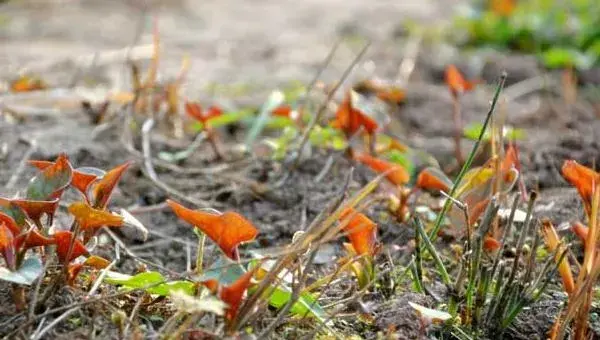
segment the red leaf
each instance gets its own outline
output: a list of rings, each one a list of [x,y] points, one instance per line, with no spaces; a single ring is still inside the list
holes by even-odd
[[[93,196],[95,200],[94,207],[100,209],[105,209],[108,204],[108,202],[114,189],[124,172],[133,162],[129,161],[107,172],[93,187]]]
[[[24,213],[31,219],[35,221],[40,221],[43,214],[53,215],[56,210],[58,206],[59,199],[57,198],[51,201],[40,201],[20,199],[16,199],[11,201],[12,203],[21,208]]]
[[[250,285],[252,277],[256,268],[247,272],[236,280],[235,282],[228,286],[223,286],[220,291],[219,298],[228,305],[225,316],[227,320],[233,320],[236,316],[243,297],[244,293]]]
[[[65,188],[71,183],[72,177],[72,168],[65,154],[60,154],[56,161],[50,166],[46,167],[43,171],[33,178],[28,187],[26,195],[27,199],[40,201],[45,200],[51,200],[60,197]]]
[[[277,107],[272,111],[272,115],[274,116],[285,117],[290,118],[290,116],[292,112],[292,108],[288,105],[282,105]]]
[[[210,120],[217,117],[221,116],[223,113],[223,112],[219,107],[215,106],[211,106],[208,111],[205,115],[204,118],[204,122],[205,124]]]
[[[201,122],[204,122],[204,117],[202,113],[202,109],[200,105],[198,103],[192,102],[185,102],[185,105],[184,103],[186,113],[191,117]]]
[[[510,170],[513,168],[519,171],[521,170],[521,167],[519,159],[519,154],[518,150],[514,144],[510,144],[507,149],[505,155],[504,159],[502,161],[501,165],[501,169],[503,176],[504,180],[508,182],[511,180],[511,176]]]
[[[239,244],[253,240],[259,232],[251,223],[242,216],[234,212],[226,212],[220,215],[216,215],[204,212],[189,209],[171,200],[166,201],[179,218],[193,225],[202,231],[222,249],[226,256],[232,259],[237,259],[237,248]]]
[[[0,250],[5,260],[6,264],[9,269],[14,271],[16,267],[15,257],[14,238],[13,234],[9,229],[4,223],[0,223]]]
[[[29,249],[35,247],[45,246],[50,245],[55,243],[55,240],[52,238],[48,238],[42,235],[37,231],[37,230],[33,229],[28,232],[20,235],[15,238],[15,247],[20,250],[23,249]]]
[[[489,252],[494,251],[500,248],[501,247],[501,243],[494,238],[490,236],[485,236],[483,243],[483,248],[487,251]]]
[[[71,254],[67,262],[67,258],[71,241],[73,237],[71,231],[58,231],[54,234],[54,238],[56,243],[56,252],[59,259],[61,263],[66,263],[70,262],[80,256],[85,255],[89,255],[88,251],[85,247],[79,240],[75,240],[73,246]]]
[[[12,218],[19,228],[22,228],[26,223],[26,216],[22,209],[12,202],[10,199],[0,198],[0,212],[1,212]]]
[[[389,162],[370,156],[366,154],[358,154],[356,157],[357,160],[370,168],[374,171],[378,173],[386,173],[386,178],[391,182],[396,185],[401,185],[405,184],[409,181],[410,177],[408,173],[404,168],[399,165]]]
[[[577,189],[584,203],[588,216],[591,211],[591,205],[594,186],[597,186],[600,182],[600,173],[596,172],[590,168],[579,164],[573,160],[566,160],[563,164],[561,171],[564,178]]]
[[[428,191],[440,191],[449,192],[450,185],[452,185],[439,176],[439,174],[434,173],[434,170],[430,168],[422,169],[417,178],[416,185],[420,189]]]
[[[455,65],[450,65],[446,68],[445,75],[445,80],[448,87],[453,94],[454,95],[461,94],[464,92],[469,91],[473,89],[476,82],[466,80],[458,69]]]
[[[74,216],[76,221],[79,223],[82,230],[86,230],[99,228],[103,226],[108,226],[115,227],[122,226],[123,222],[123,216],[116,215],[104,210],[94,209],[84,202],[75,202],[68,207],[68,211]]]
[[[516,0],[491,0],[490,4],[490,8],[493,13],[499,16],[506,17],[510,16],[514,11],[516,7]]]
[[[87,195],[87,190],[89,186],[93,181],[97,179],[97,176],[92,174],[87,173],[74,169],[71,184],[77,189],[85,195]],[[43,170],[54,164],[54,162],[49,161],[31,160],[30,159],[29,164],[41,170]]]
[[[341,213],[340,220],[350,218],[349,222],[343,228],[351,242],[353,247],[357,254],[362,255],[373,255],[375,251],[377,232],[377,225],[365,215],[361,213],[357,213],[354,209],[348,208]]]
[[[74,286],[75,280],[79,274],[82,269],[84,264],[82,263],[77,263],[75,264],[69,264],[68,267],[67,284],[70,286]]]
[[[12,217],[1,212],[0,213],[0,224],[4,224],[11,232],[14,236],[19,235],[21,230]]]

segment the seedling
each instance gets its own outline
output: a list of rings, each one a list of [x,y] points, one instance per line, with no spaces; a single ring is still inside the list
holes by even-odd
[[[202,124],[202,128],[206,133],[208,139],[215,155],[219,159],[223,159],[223,156],[220,150],[218,141],[218,137],[214,129],[211,125],[211,120],[215,118],[223,115],[223,111],[219,108],[215,106],[211,106],[205,113],[199,103],[191,102],[185,102],[185,110],[187,114],[191,117],[195,119]]]
[[[100,227],[105,226],[118,227],[123,224],[123,217],[106,210],[110,197],[120,177],[129,164],[129,162],[106,173],[99,169],[91,168],[83,168],[73,169],[65,154],[61,154],[55,162],[31,161],[41,172],[31,180],[23,198],[0,198],[0,248],[6,264],[6,268],[1,268],[0,279],[13,283],[13,297],[17,308],[23,310],[26,306],[24,286],[30,285],[43,274],[43,264],[56,257],[63,268],[62,275],[53,276],[54,285],[49,287],[43,297],[48,297],[61,281],[73,286],[76,277],[84,265],[93,268],[105,268],[110,261],[91,255],[85,246],[91,238],[97,234]],[[69,204],[68,212],[75,218],[70,230],[62,230],[52,224],[63,193],[71,187],[79,192],[82,200]],[[77,261],[80,256],[88,257],[83,261]],[[45,298],[37,301],[44,302]]]

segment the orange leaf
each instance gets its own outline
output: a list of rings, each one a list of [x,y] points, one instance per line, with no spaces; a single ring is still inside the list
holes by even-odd
[[[340,219],[351,218],[343,228],[351,242],[353,247],[357,254],[362,255],[374,255],[375,250],[377,231],[377,225],[365,215],[361,213],[357,213],[353,208],[347,208],[341,214]]]
[[[87,173],[73,169],[73,175],[71,184],[77,189],[85,195],[89,186],[93,181],[97,179],[97,176],[92,174]],[[48,161],[35,160],[31,160],[27,163],[41,170],[43,170],[54,164],[54,162]]]
[[[1,212],[0,213],[0,224],[4,224],[11,232],[14,236],[19,235],[20,233],[20,229],[18,225],[16,223],[13,218]]]
[[[494,251],[500,248],[501,247],[501,243],[497,240],[494,238],[490,236],[485,236],[483,243],[483,248],[487,251],[489,252]]]
[[[573,160],[568,160],[563,163],[561,171],[564,178],[572,185],[577,188],[580,195],[584,202],[584,205],[588,214],[591,212],[591,205],[594,186],[600,184],[600,173],[596,172],[590,168],[582,165]]]
[[[288,105],[283,105],[276,107],[272,112],[273,117],[274,116],[285,117],[291,118],[290,117],[292,110],[290,106]]]
[[[204,117],[204,121],[205,125],[210,119],[215,118],[220,116],[224,113],[223,112],[219,107],[215,106],[210,106],[212,107],[209,107],[208,111]]]
[[[11,270],[15,270],[16,264],[15,260],[14,237],[12,233],[4,223],[0,223],[0,250],[5,260],[7,267]]]
[[[193,225],[202,231],[222,249],[226,256],[232,259],[237,259],[237,248],[239,244],[253,240],[259,232],[252,224],[242,216],[234,212],[226,212],[220,215],[213,214],[189,209],[171,200],[166,201],[179,218]]]
[[[430,191],[440,191],[449,192],[449,187],[448,183],[447,183],[437,176],[433,174],[431,170],[427,168],[422,170],[419,174],[417,178],[416,185],[419,189]]]
[[[445,75],[445,80],[448,87],[453,94],[454,95],[462,94],[464,92],[472,90],[474,88],[475,82],[469,81],[466,80],[458,69],[455,65],[450,65],[446,68]]]
[[[19,235],[15,238],[15,247],[20,250],[21,249],[29,249],[35,247],[45,246],[50,245],[55,243],[54,239],[46,237],[41,235],[37,230],[33,229],[26,233]]]
[[[555,257],[555,261],[558,262],[564,250],[564,247],[561,243],[557,233],[551,222],[548,220],[542,220],[542,233],[546,244],[548,248],[551,252],[555,252],[558,248],[558,251]],[[558,270],[561,276],[565,292],[569,295],[575,290],[575,285],[571,270],[568,262],[565,256],[558,265]]]
[[[516,7],[516,0],[491,0],[490,7],[491,11],[495,14],[499,16],[506,17],[510,16],[512,14]]]
[[[386,178],[391,182],[396,185],[401,185],[405,184],[409,181],[410,177],[407,171],[402,167],[396,164],[379,159],[366,154],[359,154],[355,157],[358,161],[366,165],[374,171],[378,173],[386,173]]]
[[[200,104],[193,102],[185,102],[184,106],[185,108],[186,113],[191,117],[201,122],[204,122],[204,117],[202,113],[202,109],[200,105]]]
[[[116,215],[104,210],[94,209],[84,202],[75,202],[68,207],[68,211],[74,216],[76,221],[80,224],[82,230],[96,229],[106,225],[106,226],[117,227],[123,225],[123,216]]]
[[[377,92],[377,97],[382,100],[393,103],[397,104],[401,104],[404,101],[405,97],[405,92],[402,90],[398,88],[391,88],[389,89],[383,89]]]
[[[581,239],[585,246],[585,243],[587,239],[589,231],[589,228],[581,223],[579,222],[575,222],[571,227],[571,231],[572,231]]]
[[[487,207],[490,201],[490,199],[488,198],[477,203],[471,208],[470,206],[469,209],[469,226],[473,226],[474,224],[479,218],[483,213]]]
[[[105,209],[107,205],[111,195],[114,189],[124,172],[133,162],[129,161],[107,172],[93,187],[93,192],[95,200],[94,204],[94,208]]]
[[[109,266],[110,265],[110,261],[108,261],[108,260],[98,256],[93,255],[89,257],[88,257],[84,263],[87,266],[94,267],[92,268],[99,269],[103,269]]]
[[[80,256],[85,255],[89,255],[88,251],[85,247],[79,240],[75,240],[73,246],[71,254],[67,262],[67,258],[71,241],[73,237],[71,231],[58,231],[54,234],[54,238],[56,243],[56,252],[59,259],[61,263],[70,262]]]
[[[43,214],[53,215],[56,210],[58,206],[59,199],[57,198],[51,201],[37,201],[21,199],[17,199],[10,201],[14,204],[23,210],[24,213],[30,218],[35,221],[40,221]]]
[[[73,286],[75,282],[75,280],[83,267],[84,263],[78,263],[74,264],[69,264],[68,267],[67,283],[69,286]]]
[[[47,88],[47,84],[41,79],[33,76],[24,75],[15,80],[11,82],[10,87],[12,92],[26,92],[39,90],[43,90]]]
[[[247,272],[236,280],[235,282],[228,286],[223,286],[220,291],[219,298],[228,305],[225,316],[227,320],[231,320],[235,319],[238,310],[242,300],[244,293],[250,285],[253,274],[257,267],[254,268],[254,269]]]
[[[59,198],[72,180],[72,168],[66,155],[67,154],[61,154],[52,165],[47,167],[40,173],[31,180],[28,186],[26,195],[27,199],[34,200],[49,200]]]
[[[362,126],[368,134],[374,134],[379,126],[375,120],[362,113],[358,109],[353,108],[352,103],[351,92],[347,92],[345,97],[341,104],[340,104],[336,113],[336,118],[332,123],[333,126],[342,130],[349,136],[354,135]]]

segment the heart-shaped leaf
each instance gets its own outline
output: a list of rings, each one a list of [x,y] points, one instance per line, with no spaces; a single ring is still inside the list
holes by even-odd
[[[55,243],[54,239],[46,237],[42,235],[35,229],[32,229],[26,233],[20,235],[15,238],[15,245],[16,249],[29,249],[35,247],[45,246],[50,245]]]
[[[244,294],[250,285],[252,277],[256,268],[247,272],[243,275],[236,281],[230,285],[226,286],[222,286],[219,293],[219,297],[228,305],[225,316],[227,320],[233,320],[236,316]]]
[[[0,213],[0,224],[4,224],[11,232],[14,235],[19,235],[20,233],[20,228],[16,223],[13,218],[8,215],[1,212]]]
[[[6,268],[0,266],[0,280],[8,281],[14,283],[25,285],[30,285],[42,274],[43,270],[42,263],[40,259],[36,257],[30,257],[25,259],[23,263],[20,268],[16,271],[10,271]]]
[[[64,189],[71,183],[72,177],[72,168],[65,154],[61,154],[53,164],[45,168],[42,172],[32,179],[27,189],[26,195],[27,199],[40,201],[56,199],[60,197]]]
[[[259,232],[251,223],[242,216],[234,212],[226,212],[220,215],[211,214],[206,212],[198,211],[189,209],[171,200],[166,201],[179,218],[195,226],[203,232],[221,248],[225,255],[232,259],[238,259],[237,248],[239,244],[253,240]]]

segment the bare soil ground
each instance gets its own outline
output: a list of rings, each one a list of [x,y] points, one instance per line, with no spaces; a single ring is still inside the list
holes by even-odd
[[[176,1],[152,4],[145,15],[136,1],[10,1],[0,6],[0,79],[12,79],[22,67],[40,73],[55,87],[66,87],[73,82],[92,88],[127,88],[123,62],[100,66],[73,64],[72,58],[151,42],[152,14],[158,16],[163,50],[160,62],[161,74],[168,78],[177,74],[184,53],[191,56],[191,66],[183,95],[195,99],[215,99],[230,106],[259,105],[269,91],[294,81],[308,83],[333,45],[341,36],[346,38],[322,77],[325,82],[336,81],[357,53],[363,41],[371,39],[374,43],[347,83],[370,77],[396,79],[408,37],[401,26],[410,19],[424,24],[446,20],[456,1],[424,0],[417,2],[379,1]],[[394,132],[410,145],[430,152],[443,166],[451,161],[453,153],[450,97],[441,80],[444,65],[455,61],[473,75],[492,83],[502,68],[510,73],[506,96],[514,95],[513,100],[504,102],[500,110],[510,124],[526,131],[526,139],[520,143],[526,185],[542,193],[535,212],[553,219],[556,225],[582,218],[583,212],[577,195],[560,176],[559,169],[564,159],[575,159],[584,164],[600,164],[600,111],[586,102],[565,108],[557,91],[519,93],[519,83],[544,73],[534,60],[526,56],[462,54],[448,46],[424,46],[407,89],[406,103],[396,111]],[[318,152],[284,180],[279,191],[261,195],[221,174],[230,173],[261,183],[278,183],[285,174],[281,164],[263,159],[241,159],[224,163],[214,161],[209,148],[201,149],[178,166],[187,171],[179,172],[158,168],[161,179],[181,192],[220,209],[235,209],[254,222],[261,232],[255,247],[273,247],[289,242],[295,231],[302,230],[330,200],[339,195],[351,163],[339,156],[319,183],[315,181],[330,154]],[[74,164],[107,168],[134,157],[120,141],[120,128],[98,133],[76,104],[57,111],[32,110],[18,125],[0,121],[0,144],[6,145],[6,156],[0,164],[0,184],[5,186],[28,151],[31,159],[53,159],[61,152],[66,152]],[[195,234],[166,209],[143,211],[143,207],[162,203],[169,195],[143,176],[138,163],[124,178],[113,204],[139,210],[138,216],[151,230],[150,238],[144,245],[127,235],[122,236],[138,256],[178,273],[187,270],[188,252],[195,253]],[[382,296],[370,296],[377,322],[363,330],[342,318],[338,322],[369,338],[394,326],[399,338],[413,339],[422,334],[408,300],[431,306],[432,302],[408,292],[386,299]],[[506,337],[521,339],[543,338],[561,306],[561,294],[552,294],[522,315]],[[374,209],[368,212],[379,224],[380,238],[386,245],[401,248],[413,237],[412,228],[394,223]],[[488,108],[492,88],[483,88],[463,98],[464,122],[481,122]],[[85,338],[90,328],[66,323],[49,333],[48,338]],[[1,291],[0,324],[12,318],[13,312],[5,286]],[[10,188],[1,188],[2,195],[12,195],[34,171],[27,168]],[[97,338],[116,337],[114,326],[97,320]],[[245,89],[236,94],[211,93],[208,89],[217,83]],[[177,149],[168,140],[158,137],[152,139],[153,152]],[[351,186],[358,188],[370,178],[369,172],[359,167]],[[123,272],[135,272],[139,262],[126,258],[118,265]],[[397,262],[407,257],[401,249],[392,255]],[[27,104],[39,108],[47,107],[36,98]],[[0,93],[0,105],[15,99]],[[325,299],[340,298],[345,286]],[[18,326],[18,321],[0,332],[1,336]],[[240,131],[228,131],[230,139],[240,138]],[[68,294],[55,305],[69,303]],[[596,336],[600,329],[596,319]],[[35,140],[36,148],[28,144]]]

